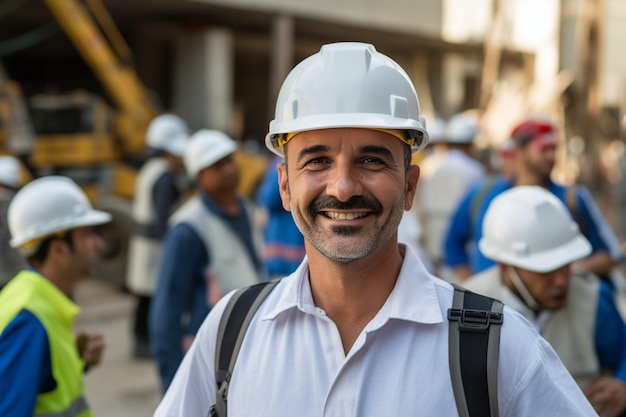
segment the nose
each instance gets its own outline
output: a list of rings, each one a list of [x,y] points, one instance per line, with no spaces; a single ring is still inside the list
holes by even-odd
[[[552,277],[554,285],[560,288],[567,287],[569,285],[570,275],[570,269],[569,264],[558,269],[553,272]]]
[[[333,165],[330,171],[328,180],[326,186],[326,191],[329,196],[333,196],[340,201],[347,201],[354,196],[363,194],[361,179],[357,169],[348,161],[340,159],[338,159]]]

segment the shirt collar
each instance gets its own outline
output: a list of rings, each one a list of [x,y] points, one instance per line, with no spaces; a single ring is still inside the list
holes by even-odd
[[[200,192],[200,198],[204,206],[212,213],[222,218],[236,218],[236,216],[232,216],[225,212],[222,208],[217,205],[209,195],[204,192]],[[238,196],[237,200],[241,209],[242,206],[242,201]]]
[[[23,279],[36,289],[47,302],[50,307],[59,317],[64,322],[71,325],[80,312],[80,308],[66,295],[50,281],[34,269],[25,269],[18,275],[19,279]]]
[[[381,327],[390,319],[405,320],[425,324],[441,323],[443,319],[434,282],[435,277],[430,276],[421,262],[413,252],[405,249],[405,257],[395,286],[384,305],[368,326],[369,331]],[[309,281],[308,259],[306,256],[296,271],[284,279],[280,286],[284,286],[276,305],[263,317],[264,321],[273,319],[285,311],[296,308],[305,313],[314,314],[317,308],[314,304]]]

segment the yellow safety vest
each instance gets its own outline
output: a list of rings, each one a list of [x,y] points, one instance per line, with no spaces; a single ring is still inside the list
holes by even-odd
[[[84,396],[83,385],[83,377],[84,363],[78,353],[75,338],[72,331],[74,321],[80,311],[79,307],[48,280],[36,272],[23,270],[0,292],[0,335],[21,310],[27,310],[37,317],[45,329],[49,343],[53,378],[56,382],[56,388],[49,392],[38,394],[33,415],[43,417],[91,417],[92,415]]]

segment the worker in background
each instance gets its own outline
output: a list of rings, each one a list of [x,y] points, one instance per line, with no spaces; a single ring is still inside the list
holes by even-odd
[[[72,326],[80,310],[72,298],[76,284],[93,272],[98,254],[104,243],[93,227],[110,221],[110,214],[93,209],[84,193],[73,181],[66,177],[51,176],[35,180],[23,187],[14,197],[9,207],[8,217],[11,236],[11,246],[18,249],[30,266],[16,275],[0,293],[0,406],[0,415],[16,417],[49,416],[74,416],[87,417],[92,415],[84,397],[83,371],[99,364],[105,341],[99,334],[81,334],[75,337],[72,332]]]
[[[515,143],[515,170],[513,178],[499,177],[495,179],[489,178],[474,187],[463,198],[454,214],[445,239],[445,263],[454,270],[455,275],[462,280],[493,265],[493,261],[482,254],[477,245],[482,235],[482,224],[485,212],[493,199],[501,193],[513,187],[523,185],[536,185],[544,187],[565,203],[585,236],[592,244],[592,254],[578,262],[580,268],[588,270],[603,278],[607,278],[612,270],[622,258],[621,250],[616,237],[588,190],[582,186],[563,186],[552,181],[550,175],[555,164],[558,135],[557,127],[547,119],[537,118],[528,118],[514,128],[511,137]]]
[[[256,150],[256,145],[251,145],[257,142],[253,140],[248,140],[238,145],[238,148],[233,156],[241,172],[239,185],[237,189],[238,193],[243,197],[254,200],[259,187],[263,179],[268,167],[268,158],[264,155]]]
[[[133,216],[135,224],[135,230],[129,245],[129,262],[127,276],[127,286],[136,298],[133,328],[133,356],[138,359],[151,357],[149,338],[148,320],[151,300],[156,284],[163,237],[166,231],[168,219],[184,198],[188,188],[182,160],[189,136],[189,130],[185,121],[176,115],[164,114],[152,119],[146,133],[146,143],[153,156],[142,166],[135,184],[135,193],[133,203]]]
[[[589,272],[573,269],[572,264],[591,253],[591,245],[581,233],[564,204],[546,189],[538,186],[519,186],[504,192],[496,197],[488,208],[483,221],[483,233],[479,245],[484,255],[496,262],[496,266],[490,268],[464,282],[464,286],[471,290],[500,300],[526,317],[552,346],[600,415],[606,417],[626,416],[626,326],[615,305],[611,289]]]
[[[7,282],[26,266],[25,260],[17,250],[11,247],[9,243],[11,236],[9,231],[8,218],[8,207],[16,192],[21,187],[21,176],[20,174],[21,166],[18,160],[11,156],[5,155],[0,157],[0,289],[2,289]]]
[[[170,220],[170,227],[164,240],[163,253],[168,256],[161,256],[157,286],[150,312],[151,345],[159,370],[163,389],[167,389],[185,352],[191,343],[200,325],[214,303],[231,290],[256,283],[265,279],[262,251],[262,234],[254,220],[254,207],[249,201],[238,195],[239,169],[233,158],[237,143],[221,131],[202,129],[192,135],[184,157],[184,161],[188,176],[197,182],[198,193],[177,210]]]
[[[445,124],[445,128],[437,135],[433,145],[433,153],[425,159],[421,166],[423,174],[418,188],[419,214],[424,230],[423,237],[425,250],[435,265],[435,273],[448,281],[454,281],[452,274],[448,273],[442,268],[443,258],[443,242],[452,216],[459,202],[466,193],[487,175],[484,166],[473,158],[473,142],[478,133],[478,120],[468,112],[455,115]]]
[[[293,218],[292,214],[283,208],[279,187],[277,165],[283,161],[280,157],[275,155],[258,190],[256,201],[259,208],[262,212],[264,236],[264,259],[269,278],[286,276],[295,271],[297,267],[305,256],[304,239]]]

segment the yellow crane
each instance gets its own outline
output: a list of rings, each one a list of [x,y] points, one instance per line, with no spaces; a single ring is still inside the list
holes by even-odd
[[[132,231],[131,200],[133,195],[137,162],[145,159],[145,134],[148,124],[158,113],[150,100],[148,92],[131,63],[130,51],[110,16],[100,0],[43,0],[53,16],[101,84],[111,104],[102,97],[86,91],[76,91],[65,94],[43,94],[28,98],[30,120],[35,136],[25,160],[36,176],[56,173],[70,176],[78,182],[96,206],[113,213],[113,222],[100,230],[107,244],[98,275],[122,284],[125,273],[128,237]],[[8,142],[10,126],[2,126],[2,120],[12,120],[9,94],[2,97],[3,92],[12,92],[15,84],[5,79],[0,85],[0,144],[0,152],[11,153],[15,147]]]

